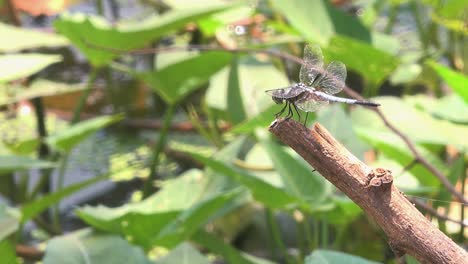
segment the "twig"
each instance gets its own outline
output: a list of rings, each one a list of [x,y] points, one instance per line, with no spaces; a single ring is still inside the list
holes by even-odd
[[[302,59],[292,55],[278,51],[252,48],[227,48],[219,46],[201,45],[176,46],[157,48],[152,48],[128,51],[129,50],[122,50],[98,46],[89,42],[84,40],[85,44],[90,47],[117,53],[124,53],[138,55],[168,52],[175,52],[195,50],[202,51],[222,51],[238,53],[260,53],[267,54],[271,56],[284,59],[299,64],[305,64]],[[441,171],[436,168],[425,159],[422,156],[417,150],[414,144],[410,141],[408,137],[395,127],[388,120],[378,108],[372,108],[377,114],[388,128],[403,140],[419,163],[428,169],[431,173],[435,175],[448,191],[462,203],[468,203],[468,200],[461,193],[456,191],[455,187],[451,184]],[[362,100],[365,99],[349,87],[345,85],[344,92],[355,99]]]
[[[414,144],[404,133],[399,130],[392,124],[389,121],[383,113],[377,108],[371,108],[380,118],[389,129],[403,140],[412,153],[414,157],[416,162],[418,162],[425,167],[434,175],[435,175],[448,191],[460,202],[464,203],[468,203],[468,200],[464,197],[462,193],[458,192],[455,188],[445,176],[442,172],[435,167],[424,158],[422,156],[416,148]],[[357,93],[347,86],[343,89],[348,95],[356,99],[363,100],[363,98]]]
[[[406,198],[392,183],[392,175],[386,170],[380,168],[372,170],[353,155],[331,136],[328,131],[319,124],[315,124],[310,131],[301,124],[291,119],[287,120],[282,119],[273,123],[270,127],[270,131],[274,134],[284,143],[290,146],[324,177],[362,208],[364,212],[376,222],[388,236],[389,243],[397,258],[407,254],[411,255],[422,263],[468,263],[468,254],[448,237],[432,225]]]
[[[464,223],[466,222],[456,220],[449,217],[441,214],[436,211],[435,209],[424,203],[416,199],[410,198],[409,199],[410,201],[420,207],[427,211],[430,214],[436,217],[436,218],[452,222],[458,224],[463,227],[468,227],[468,223]]]

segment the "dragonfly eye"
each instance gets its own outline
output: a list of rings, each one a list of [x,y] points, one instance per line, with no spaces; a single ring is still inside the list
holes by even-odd
[[[283,102],[283,98],[276,97],[272,97],[272,100],[277,104],[282,104]]]

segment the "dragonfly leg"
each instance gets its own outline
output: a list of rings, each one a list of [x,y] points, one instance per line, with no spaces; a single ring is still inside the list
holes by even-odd
[[[304,126],[308,125],[307,124],[307,121],[309,112],[306,112],[306,118],[305,116]]]
[[[296,105],[294,103],[292,104],[298,116],[298,118],[299,120],[297,121],[301,122],[301,117]]]
[[[286,120],[291,118],[293,115],[293,113],[291,107],[291,103],[289,102],[287,102],[288,108],[288,113],[285,118],[286,118]]]
[[[275,115],[276,119],[277,118],[283,114],[288,104],[287,101],[286,103],[282,109],[277,113]]]

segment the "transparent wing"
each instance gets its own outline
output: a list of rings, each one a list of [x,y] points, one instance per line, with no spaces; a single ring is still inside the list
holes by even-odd
[[[335,94],[341,91],[344,87],[347,74],[346,67],[342,62],[336,61],[332,61],[327,67],[325,74],[321,76],[318,82],[314,84],[315,88],[323,91],[329,94]]]
[[[267,94],[274,97],[286,99],[293,98],[299,95],[306,90],[305,89],[305,88],[298,86],[294,86],[290,87],[277,89],[274,89],[265,91]]]
[[[304,49],[304,54],[303,58],[304,62],[300,69],[300,73],[299,78],[301,83],[311,86],[317,76],[323,68],[323,55],[321,50],[319,46],[315,44],[307,44]]]
[[[327,105],[328,105],[329,102],[317,96],[312,93],[308,93],[305,95],[300,99],[295,102],[296,106],[303,111],[308,112],[313,112],[318,110]]]

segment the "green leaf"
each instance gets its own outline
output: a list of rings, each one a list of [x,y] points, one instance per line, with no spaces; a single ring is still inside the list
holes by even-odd
[[[13,143],[7,142],[3,142],[3,143],[9,150],[15,154],[20,155],[27,155],[31,154],[36,151],[38,146],[40,142],[38,138],[30,138],[32,139],[27,139],[16,142],[11,142]]]
[[[156,92],[169,104],[175,104],[181,100],[187,95],[195,90],[200,88],[210,80],[210,77],[227,65],[232,59],[232,54],[225,52],[208,52],[168,66],[153,72],[138,73],[138,76],[150,85],[152,89]]]
[[[222,206],[238,196],[238,189],[230,192],[206,193],[205,183],[200,171],[190,170],[177,178],[164,182],[160,191],[140,202],[127,204],[116,208],[110,208],[102,206],[93,207],[86,206],[76,211],[77,215],[87,223],[98,229],[114,233],[124,234],[132,243],[141,245],[148,249],[156,243],[169,247],[173,246],[187,238],[216,213]]]
[[[194,22],[207,17],[217,12],[226,10],[237,5],[235,2],[229,4],[209,4],[196,8],[170,11],[161,16],[153,16],[143,21],[139,21],[122,23],[116,26],[111,25],[99,17],[91,16],[85,16],[81,14],[72,15],[68,14],[64,14],[58,19],[54,23],[56,30],[68,38],[74,45],[80,49],[91,63],[97,67],[108,64],[112,60],[120,55],[114,52],[105,49],[116,49],[122,51],[126,51],[144,47],[147,44],[183,27],[190,22]]]
[[[104,264],[125,264],[129,263],[140,264],[149,264],[150,262],[141,248],[133,246],[121,237],[114,235],[95,233],[88,229],[61,236],[55,237],[48,242],[42,263],[47,264],[56,264],[63,263],[66,259],[66,263],[81,264],[97,263]]]
[[[162,258],[155,261],[155,264],[210,264],[211,262],[203,255],[197,251],[194,247],[187,243],[183,243],[170,251],[170,253]]]
[[[463,175],[465,172],[465,155],[462,153],[459,158],[455,160],[451,166],[450,171],[447,176],[448,180],[450,181],[453,186],[455,186],[458,181],[462,179],[463,179]],[[438,195],[433,203],[435,208],[440,207],[447,207],[447,210],[450,205],[451,204],[446,202],[446,201],[450,201],[452,197],[452,195],[447,189],[442,186],[441,185]]]
[[[10,235],[17,231],[19,227],[19,222],[20,214],[18,210],[17,209],[6,207],[8,206],[0,202],[0,241],[4,240],[6,238]]]
[[[465,87],[468,87],[468,77],[460,73],[456,72],[445,66],[439,64],[433,61],[428,61],[427,63],[453,90],[456,93],[462,98],[463,98],[466,103],[468,103],[468,89]]]
[[[108,178],[110,175],[104,175],[95,177],[85,181],[75,184],[71,185],[52,193],[47,194],[28,203],[24,204],[21,208],[22,215],[21,218],[21,222],[24,223],[30,219],[34,217],[52,205],[55,204],[65,197],[66,197],[74,193],[95,183]]]
[[[330,185],[326,183],[323,177],[313,172],[313,168],[304,161],[298,155],[292,156],[292,152],[288,152],[269,137],[258,132],[257,135],[261,144],[268,154],[271,159],[274,166],[280,175],[283,183],[288,193],[308,203],[313,210],[322,203],[331,191]]]
[[[286,208],[291,205],[298,201],[292,196],[283,190],[253,176],[246,173],[237,171],[221,162],[211,158],[205,157],[196,153],[188,153],[196,160],[202,163],[217,172],[229,177],[248,188],[251,192],[255,199],[272,208]]]
[[[94,118],[89,120],[83,121],[72,126],[67,129],[57,133],[47,138],[47,142],[53,146],[63,151],[68,152],[79,143],[86,138],[92,134],[103,128],[119,121],[123,119],[123,115],[118,114],[111,116],[105,116]]]
[[[454,122],[459,123],[463,123],[468,124],[468,103],[464,101],[460,96],[456,94],[452,94],[441,98],[437,100],[437,104],[431,109],[426,109],[426,111],[431,111],[435,116]]]
[[[221,239],[211,234],[204,231],[199,231],[193,236],[192,240],[199,244],[208,249],[213,253],[221,255],[227,263],[246,264],[269,264],[270,262],[266,260],[260,260],[246,254],[240,252],[235,248],[226,243]]]
[[[330,6],[328,2],[320,0],[318,1],[314,1],[300,0],[296,1],[276,0],[272,0],[272,3],[276,10],[282,13],[286,17],[293,27],[297,29],[303,36],[309,40],[317,42],[323,45],[327,45],[331,37],[336,34],[334,24],[329,12]]]
[[[11,173],[20,170],[25,170],[43,168],[52,168],[56,166],[56,164],[51,162],[39,160],[24,156],[17,156],[11,155],[9,156],[0,156],[0,174],[6,174]]]
[[[361,160],[365,159],[364,158],[364,154],[370,147],[358,138],[354,131],[351,129],[352,125],[352,121],[349,115],[347,115],[343,109],[342,105],[335,104],[324,109],[318,112],[317,122],[321,123],[330,133],[352,153]]]
[[[373,47],[370,44],[357,40],[343,36],[337,35],[331,39],[329,46],[323,49],[323,53],[328,61],[338,60],[343,62],[349,70],[351,69],[362,74],[366,80],[370,81],[373,84],[379,84],[388,76],[389,76],[398,65],[398,61],[394,56]]]
[[[3,85],[6,87],[0,87],[0,106],[5,105],[11,104],[19,101],[28,100],[33,98],[58,95],[82,90],[86,88],[86,86],[81,84],[70,84],[50,81],[48,80],[37,80],[27,87],[18,86],[10,85]]]
[[[228,113],[230,117],[230,121],[234,124],[236,124],[242,121],[246,118],[246,113],[244,109],[244,105],[241,93],[240,80],[239,82],[238,57],[234,56],[232,61],[230,67],[228,79],[227,105]]]
[[[69,44],[66,38],[56,34],[42,32],[38,30],[34,30],[22,28],[17,27],[2,23],[0,23],[0,35],[8,38],[8,41],[0,41],[0,51],[5,53],[10,52],[16,52],[21,50],[38,48],[43,47],[57,47],[64,46]]]
[[[287,86],[289,83],[285,75],[281,72],[270,62],[263,62],[251,56],[240,57],[237,66],[237,82],[238,87],[233,87],[229,69],[225,68],[213,77],[207,92],[206,101],[209,106],[225,112],[229,115],[234,111],[242,111],[244,114],[244,119],[239,119],[235,121],[242,121],[246,118],[251,118],[255,116],[271,106],[273,102],[270,97],[266,95],[264,91],[268,89],[272,89]],[[234,94],[233,91],[240,94],[238,95]],[[236,108],[242,108],[242,110],[236,110]]]
[[[434,116],[403,101],[394,97],[382,97],[377,100],[381,103],[380,109],[387,118],[389,122],[395,125],[409,137],[414,142],[423,144],[440,145],[452,145],[461,149],[468,149],[468,142],[465,137],[468,133],[468,127],[466,126],[452,123],[445,120],[434,118]],[[381,119],[374,113],[361,108],[356,108],[352,115],[354,124],[379,133],[390,132],[383,123]]]
[[[29,53],[27,54],[16,54],[0,55],[0,69],[2,69],[0,72],[0,84],[11,81],[27,77],[45,68],[50,65],[61,61],[62,60],[61,56],[57,55],[49,55],[33,53]]]
[[[370,261],[360,257],[340,252],[329,250],[315,250],[310,255],[305,258],[305,264],[321,264],[325,263],[330,264],[352,263],[353,264],[376,264],[380,262]]]
[[[268,127],[275,119],[275,114],[279,112],[283,106],[276,104],[269,107],[265,110],[252,118],[244,121],[244,122],[238,124],[228,131],[237,134],[249,134],[253,132],[256,128],[261,127]]]
[[[14,264],[19,263],[16,257],[15,247],[14,247],[13,243],[8,240],[0,240],[0,254],[2,257],[2,261],[3,263]]]
[[[203,224],[207,223],[209,219],[225,206],[224,205],[234,199],[242,193],[242,189],[239,188],[214,197],[198,204],[181,213],[160,231],[156,238],[153,239],[153,243],[157,245],[161,245],[168,248],[171,248],[192,236]]]

